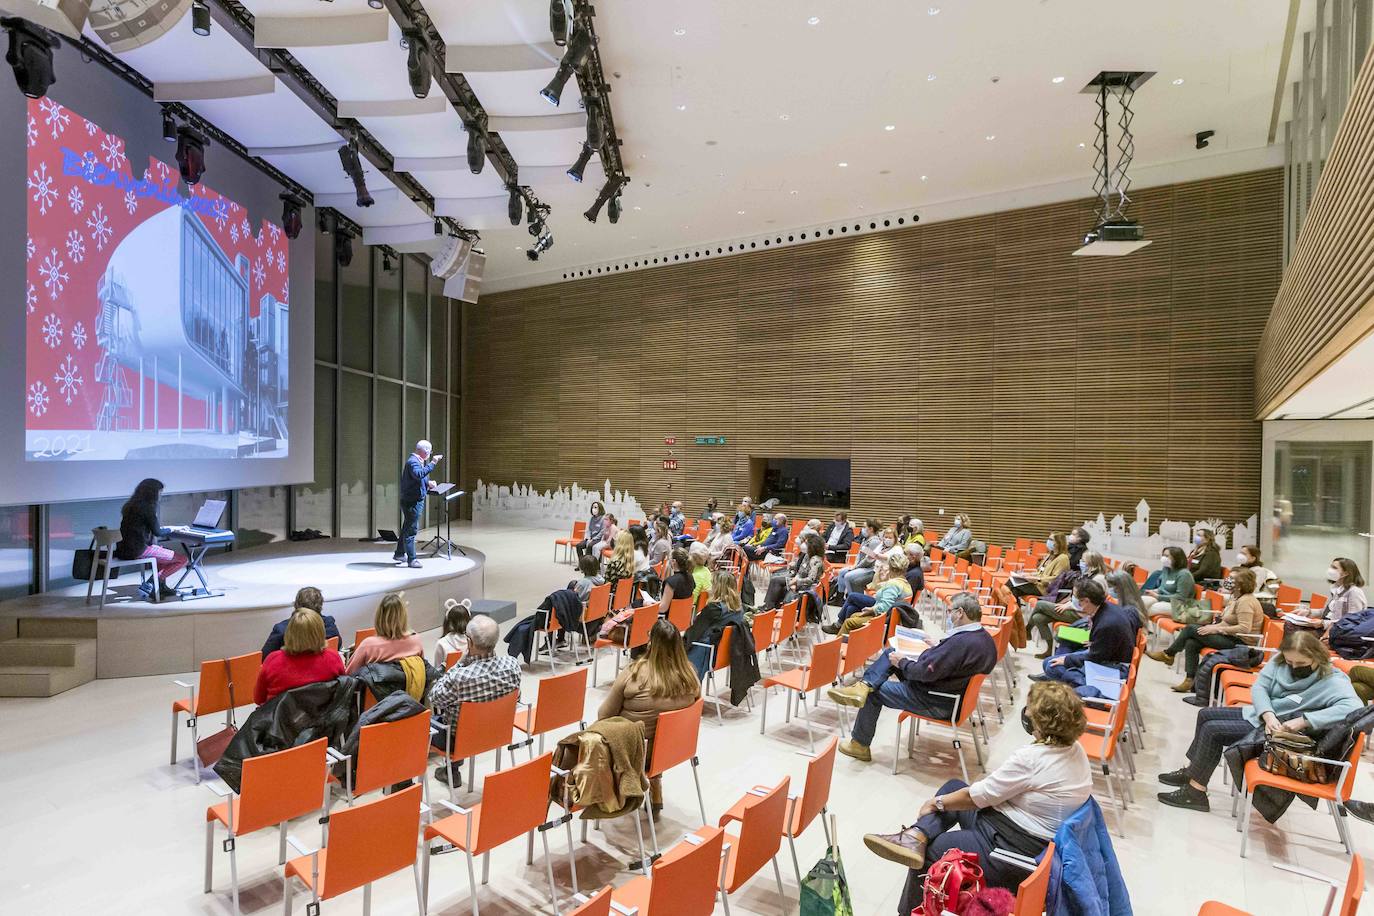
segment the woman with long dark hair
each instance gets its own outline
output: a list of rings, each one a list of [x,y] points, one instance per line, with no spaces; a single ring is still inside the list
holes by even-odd
[[[175,597],[176,592],[167,585],[167,578],[182,570],[188,562],[187,558],[157,544],[157,539],[166,532],[160,524],[158,510],[163,484],[159,479],[146,478],[136,486],[130,498],[121,508],[121,539],[115,548],[115,558],[127,560],[143,558],[155,558],[158,580],[156,587],[152,581],[142,586],[140,590],[145,600],[151,599],[154,587],[159,588],[159,597]]]

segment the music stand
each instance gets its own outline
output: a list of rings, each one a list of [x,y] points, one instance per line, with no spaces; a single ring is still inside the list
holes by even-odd
[[[451,483],[438,484],[431,492],[442,497],[441,505],[444,518],[436,528],[436,535],[421,549],[433,551],[428,555],[432,558],[436,557],[442,552],[446,559],[450,559],[454,550],[466,557],[467,555],[463,548],[452,541],[451,533],[452,511],[451,501],[465,494],[464,490],[455,489],[455,484]],[[445,528],[445,533],[440,535],[439,528]]]

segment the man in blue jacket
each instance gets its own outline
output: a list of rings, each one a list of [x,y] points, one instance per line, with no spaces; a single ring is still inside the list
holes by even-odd
[[[1123,677],[1133,657],[1139,620],[1134,611],[1109,601],[1101,584],[1091,579],[1079,578],[1074,585],[1073,600],[1076,610],[1091,621],[1090,638],[1088,648],[1044,661],[1043,674],[1031,676],[1033,680],[1059,680],[1069,684],[1083,697],[1096,697],[1101,695],[1095,688],[1086,686],[1085,661],[1117,669]]]
[[[427,440],[420,440],[402,468],[400,483],[400,502],[402,513],[402,524],[393,560],[398,564],[405,564],[412,568],[419,568],[422,564],[416,559],[415,542],[427,492],[435,489],[435,484],[428,479],[435,467],[442,459],[444,455],[432,455],[432,444]]]
[[[735,524],[731,533],[732,539],[736,544],[744,544],[754,535],[754,519],[752,501],[746,498],[739,505],[735,518]]]
[[[966,591],[953,596],[950,603],[952,628],[941,641],[914,656],[908,656],[887,647],[871,665],[861,681],[849,687],[829,689],[828,696],[838,704],[859,708],[850,739],[837,747],[842,754],[864,761],[871,761],[870,748],[882,708],[889,707],[929,717],[946,719],[953,714],[954,701],[943,694],[961,697],[973,677],[990,673],[997,663],[997,647],[992,637],[981,625],[981,608],[976,597]]]
[[[767,535],[757,544],[748,544],[742,545],[745,553],[752,560],[761,561],[770,553],[782,555],[790,535],[789,521],[784,513],[778,513],[771,519],[771,528]]]

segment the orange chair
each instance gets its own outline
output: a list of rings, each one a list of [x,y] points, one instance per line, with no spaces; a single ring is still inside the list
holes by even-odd
[[[1362,856],[1353,855],[1344,888],[1339,911],[1334,910],[1339,882],[1321,874],[1306,869],[1280,862],[1273,863],[1275,868],[1329,884],[1328,897],[1320,916],[1330,916],[1334,912],[1338,912],[1339,916],[1356,916],[1363,893],[1365,880]],[[1198,916],[1251,916],[1250,913],[1217,901],[1206,901],[1198,912]]]
[[[312,895],[311,909],[318,914],[320,902],[363,887],[363,914],[370,913],[372,883],[408,866],[416,870],[417,850],[416,838],[420,824],[421,790],[418,785],[330,816],[326,844],[319,848],[307,847],[293,837],[287,840],[301,855],[285,863],[284,874],[284,912],[290,916],[293,900],[291,878],[299,880]],[[419,897],[420,881],[416,872],[416,890]],[[420,911],[424,913],[424,899],[420,898]]]
[[[806,782],[801,796],[792,794],[790,814],[783,829],[788,841],[799,888],[803,880],[795,845],[796,838],[809,827],[818,815],[822,815],[821,821],[828,847],[832,842],[830,827],[826,820],[827,808],[839,739],[832,736],[820,753],[813,756],[808,765]],[[721,821],[742,820],[745,802],[743,799],[721,817]],[[767,791],[767,787],[756,786],[755,790]]]
[[[628,631],[623,645],[609,638],[599,638],[592,644],[592,687],[598,687],[598,652],[603,649],[614,649],[616,661],[616,674],[620,671],[622,654],[647,644],[649,633],[653,625],[658,619],[658,605],[650,604],[635,609],[633,615],[630,619]]]
[[[566,916],[610,916],[612,901],[612,886],[608,884],[589,898],[580,893],[574,893],[572,900],[579,905]]]
[[[1295,586],[1280,584],[1275,591],[1275,601],[1277,612],[1281,615],[1287,612],[1292,612],[1297,606],[1301,599],[1301,590]]]
[[[371,636],[376,635],[376,631],[375,627],[367,627],[355,630],[355,637],[350,651],[355,651],[363,640]]]
[[[714,646],[708,643],[695,643],[694,645],[707,647],[710,652],[710,659],[703,688],[703,696],[708,695],[713,699],[719,725],[723,723],[721,709],[723,702],[716,693],[715,672],[730,668],[734,627],[722,629],[720,642]]]
[[[698,742],[704,701],[700,698],[691,705],[682,709],[661,713],[657,719],[650,755],[646,760],[645,773],[650,779],[660,777],[667,771],[683,763],[690,763],[697,794],[702,823],[706,824],[706,817],[698,773],[699,760],[697,754]],[[649,817],[651,837],[656,853],[660,852],[653,818]]]
[[[794,693],[800,703],[805,719],[810,752],[815,753],[810,710],[806,702],[806,695],[827,686],[836,680],[839,671],[841,642],[837,637],[812,645],[810,663],[761,680],[763,691],[760,734],[765,734],[768,690],[772,686],[782,687],[786,692],[785,723],[791,720]]]
[[[443,756],[447,772],[450,798],[455,796],[454,761],[467,760],[469,765],[468,786],[473,786],[476,757],[488,751],[496,751],[495,767],[498,772],[501,768],[501,750],[511,746],[512,725],[519,696],[519,691],[512,691],[504,697],[484,702],[469,701],[462,703],[456,729],[449,723],[431,728],[432,734],[443,735],[448,752],[436,746],[432,752]]]
[[[337,652],[339,651],[340,643],[340,636],[335,636],[329,638],[326,642],[327,649]]]
[[[772,642],[774,649],[775,658],[780,662],[780,653],[777,647],[781,647],[785,642],[793,641],[798,628],[798,619],[801,612],[799,599],[783,605],[778,611],[779,615]]]
[[[428,802],[427,764],[430,752],[431,712],[427,710],[404,719],[367,725],[360,728],[356,766],[346,765],[346,798],[350,807],[360,795],[409,780],[418,779]],[[329,755],[332,761],[349,761],[349,756],[330,748]]]
[[[1029,871],[1029,875],[1018,885],[1014,906],[1010,916],[1043,916],[1055,850],[1055,843],[1051,841],[1038,861],[1032,858],[1000,849],[993,849],[991,857]]]
[[[577,521],[573,523],[569,538],[555,538],[554,545],[554,558],[557,563],[558,547],[564,547],[565,560],[570,561],[573,547],[581,542],[585,538],[587,525],[586,521]]]
[[[961,742],[960,728],[967,723],[972,737],[978,764],[982,767],[984,763],[976,725],[969,720],[978,709],[978,697],[986,676],[980,674],[971,678],[962,696],[932,691],[931,695],[945,698],[954,701],[953,711],[948,718],[928,717],[904,710],[898,715],[892,772],[896,774],[901,752],[903,724],[912,719],[912,726],[908,734],[908,756],[914,756],[914,740],[919,731],[919,722],[925,721],[949,726],[952,730],[952,744],[958,755],[964,781],[968,783],[968,775]]]
[[[177,761],[178,727],[180,714],[185,713],[188,717],[186,724],[192,731],[193,748],[192,763],[198,784],[201,778],[199,762],[194,753],[199,740],[199,717],[221,712],[226,713],[226,727],[234,723],[234,708],[252,704],[253,692],[262,658],[258,651],[238,656],[202,662],[198,686],[176,679],[173,684],[190,691],[190,697],[172,701],[171,763],[174,767]]]
[[[534,705],[517,706],[513,721],[513,728],[529,736],[523,743],[529,749],[531,760],[534,754],[533,747],[535,735],[539,740],[539,753],[543,753],[545,735],[553,730],[576,722],[585,730],[584,714],[588,672],[586,668],[577,668],[565,674],[539,679],[537,686],[536,701]]]
[[[631,607],[639,588],[633,579],[620,579],[613,583],[610,611],[614,613]]]
[[[751,630],[756,651],[760,661],[761,671],[764,663],[770,656],[770,650],[774,647],[780,611],[775,609],[765,612],[755,613],[751,625]]]
[[[555,914],[560,910],[548,847],[547,829],[553,825],[545,820],[548,809],[548,794],[552,765],[552,753],[546,753],[531,761],[488,776],[484,780],[482,801],[471,808],[460,807],[442,799],[438,803],[454,813],[426,826],[423,835],[424,849],[421,884],[422,914],[428,910],[430,858],[440,850],[430,845],[432,840],[438,839],[451,844],[466,854],[472,911],[475,916],[479,912],[473,859],[478,854],[483,856],[482,885],[489,881],[490,850],[524,834],[529,834],[531,858],[534,832],[538,832],[542,842],[551,898]],[[568,835],[570,860],[572,855],[572,837],[569,819],[563,819]]]
[[[1325,763],[1337,770],[1336,780],[1327,784],[1304,783],[1262,770],[1257,759],[1247,761],[1244,771],[1244,782],[1240,788],[1243,799],[1240,815],[1243,825],[1240,855],[1246,857],[1250,822],[1251,796],[1257,787],[1265,786],[1325,801],[1336,824],[1339,837],[1348,855],[1353,855],[1353,847],[1342,807],[1350,799],[1357,768],[1367,736],[1359,732],[1349,755],[1343,762],[1307,756],[1308,760]]]
[[[841,664],[837,676],[837,680],[855,673],[882,650],[887,634],[889,622],[896,619],[896,615],[891,613],[882,618],[875,618],[860,628],[851,632],[841,650]],[[837,706],[843,729],[848,730],[848,718],[844,706]]]
[[[594,641],[593,636],[594,630],[589,628],[592,624],[598,626],[610,611],[613,584],[608,582],[592,588],[583,610],[581,622],[581,635],[584,644],[592,655],[591,647]],[[574,641],[574,655],[577,663],[581,665],[581,656]]]
[[[693,611],[692,600],[690,596],[671,599],[666,618],[675,625],[680,632],[684,632],[691,624]]]
[[[725,860],[721,885],[724,894],[734,893],[771,861],[780,897],[786,897],[776,857],[779,851],[791,801],[788,796],[790,778],[784,778],[776,787],[751,789],[731,811],[739,809],[740,830],[738,836],[725,832]],[[706,840],[716,828],[704,827],[694,833],[699,839]],[[728,818],[721,817],[720,826],[724,826]],[[724,907],[729,912],[727,900]]]
[[[1119,835],[1124,836],[1123,817],[1130,794],[1130,782],[1119,772],[1113,772],[1112,765],[1117,759],[1117,751],[1122,745],[1122,736],[1127,724],[1129,707],[1134,684],[1134,678],[1128,678],[1123,684],[1119,700],[1113,701],[1103,698],[1095,698],[1092,704],[1106,707],[1112,712],[1106,724],[1088,719],[1086,731],[1080,736],[1079,741],[1091,762],[1100,766],[1111,800],[1119,807],[1116,819]],[[1128,751],[1125,755],[1127,767],[1131,765]],[[1120,783],[1119,788],[1114,784],[1114,780]]]
[[[225,844],[230,856],[233,910],[236,915],[240,912],[236,846],[236,838],[274,826],[279,828],[279,864],[284,863],[288,821],[315,812],[323,812],[327,806],[327,739],[321,738],[307,744],[247,759],[243,763],[240,795],[206,808],[205,894],[212,891],[214,831],[216,822],[224,825],[228,838]],[[209,783],[210,788],[225,797],[232,791],[223,783]]]
[[[450,651],[446,653],[444,667],[447,670],[455,666],[461,659],[464,652],[460,649]]]
[[[707,827],[687,837],[654,864],[650,875],[634,878],[611,893],[619,914],[632,913],[638,916],[708,916],[713,912],[717,891],[724,883],[725,863],[723,857],[725,834],[720,828]]]

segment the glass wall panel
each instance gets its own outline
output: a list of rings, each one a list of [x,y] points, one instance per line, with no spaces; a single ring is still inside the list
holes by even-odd
[[[407,386],[405,392],[404,440],[407,454],[418,440],[431,438],[427,415],[427,393],[424,389]],[[423,519],[421,524],[428,524]]]
[[[447,390],[448,382],[447,378],[449,345],[448,340],[448,302],[441,297],[437,298],[431,297],[430,302],[430,387],[441,391]]]
[[[370,249],[355,244],[355,254],[349,266],[338,270],[342,287],[342,307],[343,311],[341,351],[343,364],[351,368],[367,371],[372,371],[372,302]]]
[[[402,331],[401,268],[394,261],[390,272],[378,266],[375,275],[377,286],[377,374],[398,379],[402,378]]]
[[[371,420],[371,378],[346,371],[342,378],[343,383],[339,415],[340,537],[365,537],[371,534],[370,516]]]
[[[29,506],[0,507],[0,598],[9,598],[28,595],[33,575],[33,547],[32,512]]]
[[[315,236],[316,253],[315,292],[315,359],[330,362],[337,362],[336,341],[335,262],[332,249],[333,236],[327,233],[317,232]]]
[[[238,527],[236,533],[236,547],[243,548],[259,545],[286,538],[286,504],[287,488],[279,486],[240,489],[238,493]]]
[[[376,409],[374,430],[373,487],[376,527],[397,530],[400,522],[399,495],[400,467],[415,443],[402,441],[402,385],[380,380],[376,383]]]
[[[316,529],[328,535],[333,533],[333,478],[335,414],[335,370],[317,365],[315,375],[314,448],[314,479],[312,483],[298,485],[295,490],[297,530]]]
[[[404,258],[405,310],[405,350],[406,358],[405,377],[408,382],[421,385],[426,384],[428,377],[427,360],[427,267],[415,258]]]
[[[1325,573],[1334,557],[1352,558],[1366,575],[1369,546],[1366,534],[1370,529],[1371,442],[1367,441],[1300,441],[1278,440],[1274,444],[1273,558],[1285,581],[1325,591]]]
[[[451,318],[452,328],[450,338],[450,361],[451,365],[450,380],[450,391],[456,394],[461,392],[462,354],[462,319],[464,304],[455,300],[449,300],[451,307]]]

